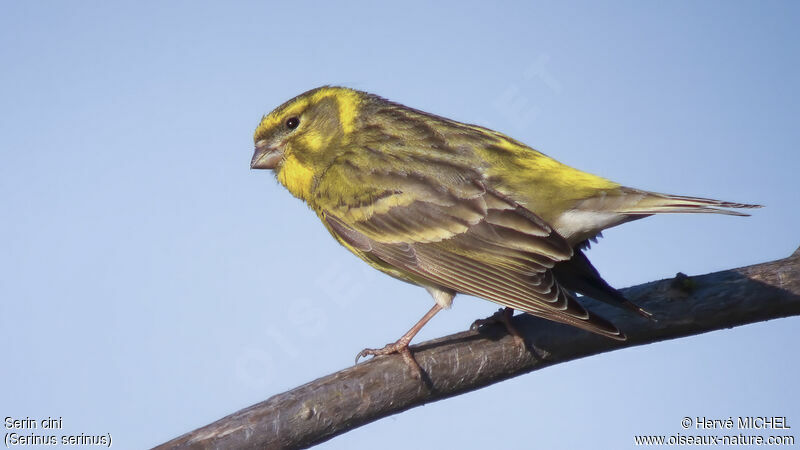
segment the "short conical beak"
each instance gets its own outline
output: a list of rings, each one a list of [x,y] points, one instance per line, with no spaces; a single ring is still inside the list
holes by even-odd
[[[251,169],[274,169],[277,165],[284,153],[278,148],[269,147],[266,141],[258,141],[255,146],[255,150],[250,165]]]

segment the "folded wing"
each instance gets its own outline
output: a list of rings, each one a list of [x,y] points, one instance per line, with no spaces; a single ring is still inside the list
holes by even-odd
[[[404,171],[391,170],[392,164],[380,164],[380,160],[358,167],[349,158],[349,163],[331,167],[320,180],[317,190],[321,216],[335,236],[354,250],[406,274],[408,279],[476,296],[541,317],[621,340],[626,338],[613,324],[585,309],[555,278],[553,268],[558,262],[570,260],[573,250],[565,239],[533,213],[482,183],[478,171],[451,161],[426,161],[423,165],[398,164]]]

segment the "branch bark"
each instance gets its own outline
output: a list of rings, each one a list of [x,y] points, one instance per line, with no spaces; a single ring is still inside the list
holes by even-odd
[[[213,448],[303,448],[319,443],[373,421],[426,403],[457,395],[548,366],[603,352],[767,320],[800,314],[800,247],[791,257],[776,261],[694,277],[679,274],[673,279],[651,282],[622,290],[628,298],[653,313],[659,321],[654,323],[622,310],[588,299],[584,303],[613,322],[629,336],[626,342],[618,342],[573,328],[525,315],[515,316],[514,323],[530,347],[524,352],[500,326],[459,333],[412,346],[415,357],[425,372],[423,380],[416,380],[400,356],[379,357],[321,378],[266,400],[160,445],[156,449]]]

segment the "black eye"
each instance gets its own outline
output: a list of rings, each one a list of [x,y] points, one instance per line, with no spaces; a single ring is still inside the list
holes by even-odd
[[[286,120],[286,126],[290,129],[294,129],[298,126],[300,121],[297,117],[292,117]]]

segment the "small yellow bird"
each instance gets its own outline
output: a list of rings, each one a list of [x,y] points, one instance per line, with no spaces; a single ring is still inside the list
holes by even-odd
[[[432,309],[399,340],[380,349],[365,349],[358,356],[398,353],[418,369],[407,346],[416,333],[442,308],[448,308],[457,292],[488,299],[506,308],[500,319],[506,322],[515,309],[621,341],[626,336],[609,322],[585,309],[574,297],[579,293],[650,316],[603,280],[582,252],[604,229],[658,213],[719,213],[746,216],[723,208],[754,208],[760,206],[656,193],[626,187],[606,179],[571,168],[499,132],[474,125],[465,124],[397,104],[371,94],[341,87],[320,87],[297,96],[263,117],[254,134],[255,149],[250,168],[273,170],[279,182],[315,211],[335,240],[375,268],[398,279],[424,287],[436,301]]]

